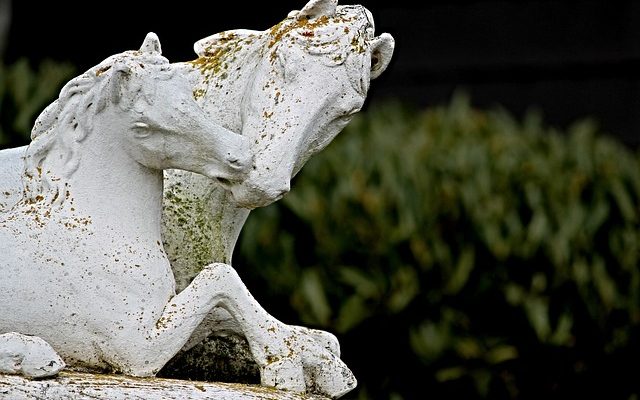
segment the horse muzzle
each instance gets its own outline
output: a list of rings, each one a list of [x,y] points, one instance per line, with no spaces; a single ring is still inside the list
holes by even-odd
[[[227,189],[230,191],[237,206],[243,208],[252,209],[266,206],[282,198],[290,189],[290,183],[289,179],[278,181],[273,180],[269,181],[262,181],[258,183],[252,180],[251,174],[248,179],[238,184],[228,185]]]

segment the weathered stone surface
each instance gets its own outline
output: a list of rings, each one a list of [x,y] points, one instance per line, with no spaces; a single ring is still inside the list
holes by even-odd
[[[34,126],[29,147],[0,152],[0,293],[0,344],[0,364],[2,371],[35,377],[56,372],[31,361],[54,362],[47,352],[41,359],[30,354],[33,336],[41,337],[71,366],[96,371],[114,371],[133,376],[153,376],[180,350],[188,350],[216,332],[227,331],[246,339],[233,345],[251,356],[250,371],[258,369],[262,386],[340,397],[356,387],[356,379],[340,357],[339,341],[332,333],[288,325],[274,318],[253,298],[230,263],[234,246],[249,210],[275,202],[289,191],[291,179],[311,156],[325,147],[363,106],[371,80],[386,68],[393,52],[394,40],[388,33],[375,36],[371,13],[362,6],[337,6],[337,0],[311,0],[299,11],[292,11],[282,22],[265,31],[236,30],[213,35],[195,43],[198,60],[172,65],[161,55],[159,39],[151,32],[139,50],[114,55],[65,85],[58,100],[44,110]]]
[[[233,269],[225,264],[213,264],[179,294],[175,294],[175,280],[161,242],[160,216],[162,209],[162,170],[176,167],[198,172],[211,178],[242,179],[250,169],[253,159],[246,139],[214,123],[193,99],[192,86],[183,74],[162,57],[158,38],[150,32],[139,51],[129,51],[115,55],[67,83],[57,100],[41,113],[33,130],[31,143],[25,151],[8,151],[0,169],[11,172],[21,171],[16,179],[8,178],[2,185],[20,183],[6,192],[19,192],[18,200],[0,213],[0,363],[17,364],[34,360],[33,345],[21,346],[26,352],[20,361],[14,332],[25,335],[21,342],[28,343],[30,335],[42,338],[71,366],[77,364],[97,370],[109,369],[136,376],[152,376],[183,347],[195,329],[213,307],[223,302],[226,293],[237,291],[232,303],[239,309],[252,312],[247,324],[257,324],[255,317],[271,318],[250,295]],[[23,366],[15,372],[38,377],[41,369]]]
[[[0,399],[7,400],[164,400],[208,400],[212,399],[219,400],[322,400],[327,398],[311,395],[305,395],[253,385],[201,382],[154,378],[135,378],[118,375],[103,375],[72,372],[62,372],[56,379],[36,380],[30,380],[23,377],[12,375],[0,375]]]
[[[338,6],[336,0],[311,0],[299,11],[292,11],[286,19],[266,31],[236,30],[219,33],[198,41],[195,46],[199,59],[181,65],[194,83],[198,102],[213,118],[224,126],[251,139],[256,157],[254,167],[247,180],[220,184],[186,171],[166,170],[163,218],[163,242],[173,268],[179,290],[186,286],[202,267],[212,262],[230,263],[235,243],[251,208],[267,205],[283,196],[289,189],[291,179],[309,158],[329,144],[360,109],[365,100],[371,79],[378,77],[387,68],[393,53],[394,39],[388,34],[375,35],[373,18],[367,9],[358,5]],[[194,333],[187,346],[204,341],[209,349],[216,349],[215,331],[229,328],[239,335],[245,335],[238,324],[228,323],[234,319],[226,310],[217,308],[211,311],[216,316],[204,320]],[[218,370],[216,357],[204,357],[193,351],[188,357],[179,356],[184,368],[202,376]],[[339,346],[326,334],[325,342],[339,354]],[[247,347],[238,346],[245,355],[251,350]],[[245,94],[249,87],[252,94],[248,100]],[[180,363],[172,363],[175,372]]]
[[[65,367],[65,363],[48,343],[39,337],[27,336],[12,332],[0,335],[0,373],[11,374],[20,374],[35,378],[41,378],[55,375]]]

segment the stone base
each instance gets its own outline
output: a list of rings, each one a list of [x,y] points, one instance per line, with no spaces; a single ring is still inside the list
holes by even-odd
[[[135,378],[118,375],[106,375],[69,372],[65,371],[53,379],[31,380],[15,375],[0,375],[0,399],[15,400],[95,400],[99,399],[110,400],[202,400],[206,399],[225,400],[324,400],[324,397],[300,394],[253,385],[204,382],[154,378]]]

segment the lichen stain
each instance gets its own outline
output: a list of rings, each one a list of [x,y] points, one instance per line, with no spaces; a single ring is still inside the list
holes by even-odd
[[[198,197],[189,192],[185,193],[180,185],[171,185],[166,188],[163,205],[163,213],[176,222],[176,223],[167,234],[174,238],[173,244],[177,249],[172,254],[188,254],[192,263],[181,270],[181,276],[190,281],[194,277],[207,265],[213,262],[230,262],[226,258],[226,248],[222,230],[222,211],[214,215],[211,211],[210,199],[206,196]],[[178,286],[186,286],[187,282],[178,282]],[[165,247],[170,245],[166,242]]]
[[[247,48],[256,39],[256,35],[242,36],[238,35],[232,32],[223,32],[217,36],[216,40],[206,48],[203,55],[193,61],[187,62],[195,69],[200,71],[203,76],[198,88],[193,89],[193,96],[196,101],[201,98],[206,94],[208,85],[214,84],[217,87],[221,87],[221,81],[228,79],[232,76],[230,68],[238,63],[238,56],[243,49]],[[238,66],[235,70],[241,70]]]
[[[270,29],[269,32],[271,39],[267,48],[271,48],[281,41],[284,36],[293,30],[298,29],[303,29],[303,36],[312,36],[314,35],[313,31],[318,27],[325,26],[330,22],[330,18],[325,15],[315,19],[299,18],[293,19],[289,18],[279,23]]]

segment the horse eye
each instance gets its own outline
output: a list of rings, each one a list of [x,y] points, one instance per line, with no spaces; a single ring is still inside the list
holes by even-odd
[[[141,122],[135,122],[134,124],[134,128],[138,128],[143,129],[149,128],[149,125],[147,123]]]
[[[143,139],[148,137],[152,134],[151,133],[149,129],[150,125],[144,122],[138,121],[133,124],[132,130],[133,132],[133,136],[139,139]]]
[[[351,118],[357,113],[361,110],[360,109],[359,107],[356,107],[352,109],[343,114],[342,117],[343,119],[347,119]]]

